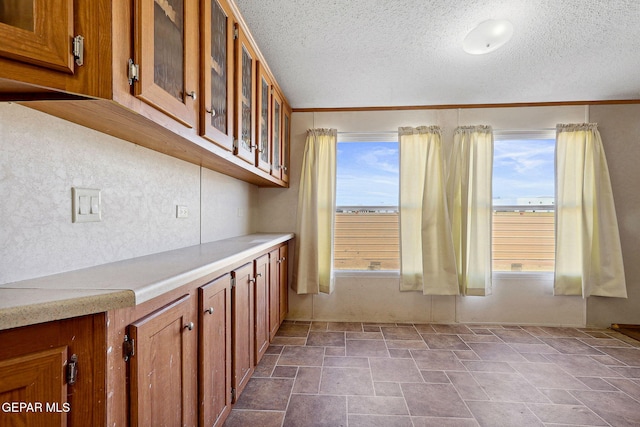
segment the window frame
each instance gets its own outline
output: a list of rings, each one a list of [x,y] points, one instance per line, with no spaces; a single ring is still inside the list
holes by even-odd
[[[502,141],[515,140],[556,140],[556,128],[547,128],[545,129],[528,129],[514,130],[494,129],[493,133],[494,143],[498,140]],[[493,216],[500,205],[494,205],[494,200],[492,197],[492,273],[495,277],[507,279],[514,278],[528,278],[546,280],[553,276],[555,267],[555,248],[554,251],[554,267],[551,271],[539,270],[524,270],[520,271],[508,270],[495,270],[493,267]],[[554,228],[555,226],[555,212],[556,206],[555,201],[556,197],[555,190],[555,185],[556,177],[554,168],[554,187],[553,202],[551,205],[547,204],[543,205],[533,205],[546,210],[552,210],[554,213]],[[525,210],[532,210],[534,209],[516,209],[521,205],[504,205],[504,207],[514,208],[513,212]],[[493,173],[495,173],[495,160],[493,166]],[[554,249],[555,247],[555,231],[554,233]],[[522,205],[523,208],[528,207],[528,205]],[[555,153],[554,155],[554,163],[555,161]]]
[[[339,144],[344,143],[396,143],[399,150],[399,139],[397,131],[381,131],[377,132],[338,132],[337,147],[339,150]],[[399,264],[397,269],[382,269],[378,270],[372,269],[340,269],[335,267],[335,233],[334,236],[334,259],[333,270],[336,277],[354,277],[352,276],[362,277],[366,275],[371,275],[379,278],[386,276],[392,278],[398,278],[400,274],[400,269]],[[400,186],[398,173],[397,192],[397,200],[395,206],[379,206],[381,205],[371,206],[392,210],[399,216],[399,190]],[[341,208],[356,208],[359,206],[347,205],[338,205],[336,201],[335,211],[334,214],[338,214]],[[400,249],[398,246],[398,263],[400,260]],[[336,176],[336,193],[338,185],[338,176]],[[398,156],[398,167],[400,166]],[[362,208],[371,207],[368,205]],[[399,240],[399,230],[398,232],[398,242]]]

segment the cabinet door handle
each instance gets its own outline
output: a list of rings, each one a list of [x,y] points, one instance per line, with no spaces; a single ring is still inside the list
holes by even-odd
[[[257,273],[256,276],[256,277],[260,277],[263,275],[261,273]]]
[[[214,313],[214,309],[213,307],[209,307],[209,308],[205,310],[205,313],[212,314]]]
[[[254,283],[256,282],[256,278],[251,278],[247,281],[249,281],[249,283]]]
[[[278,261],[283,262],[286,260],[286,257],[281,257],[283,258],[279,258],[281,259]]]
[[[192,322],[190,322],[184,325],[184,329],[188,329],[190,331],[194,329],[194,323]]]
[[[215,109],[213,108],[209,109],[207,109],[206,112],[212,116],[210,117],[215,117],[216,113]]]
[[[197,97],[197,95],[195,91],[192,91],[188,93],[187,92],[186,96],[191,98],[195,101]]]

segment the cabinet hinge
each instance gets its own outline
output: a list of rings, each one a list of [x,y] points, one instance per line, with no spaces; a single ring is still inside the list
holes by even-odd
[[[78,369],[77,366],[78,356],[75,354],[73,354],[70,359],[67,363],[66,374],[66,380],[68,385],[72,385],[76,383],[77,377],[77,373]]]
[[[237,278],[233,277],[231,279],[231,288],[235,288],[236,286],[236,279]]]
[[[82,66],[84,61],[84,36],[78,35],[73,38],[72,45],[72,50],[75,62],[78,66]]]
[[[239,144],[239,140],[236,138],[234,138],[233,141],[233,150],[236,151],[238,150]]]
[[[139,68],[138,64],[135,64],[131,57],[128,61],[128,77],[129,85],[132,86],[134,82],[135,82],[139,80]]]
[[[234,41],[235,40],[239,38],[239,33],[238,26],[236,23],[234,26],[233,37]]]
[[[135,340],[131,338],[127,335],[125,334],[124,338],[123,347],[123,355],[125,362],[129,361],[131,357],[135,356]]]
[[[233,388],[231,390],[231,398],[232,402],[235,402],[236,400],[236,390],[237,389]]]

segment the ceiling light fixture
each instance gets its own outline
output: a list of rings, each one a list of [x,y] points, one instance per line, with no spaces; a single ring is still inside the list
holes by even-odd
[[[483,22],[469,32],[463,42],[463,48],[465,52],[476,55],[489,53],[499,48],[509,41],[513,34],[513,25],[508,20],[495,20],[491,19]]]

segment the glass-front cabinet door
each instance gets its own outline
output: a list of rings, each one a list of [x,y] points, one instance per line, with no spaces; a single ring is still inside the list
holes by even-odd
[[[277,90],[274,91],[272,96],[273,98],[272,136],[272,162],[271,175],[278,179],[281,179],[281,141],[282,133],[281,135],[283,110],[283,102],[282,98]]]
[[[73,0],[0,0],[0,56],[52,69],[70,74],[74,73],[74,57],[72,47],[74,27],[73,17],[74,15]]]
[[[235,154],[252,165],[255,163],[255,120],[256,76],[256,55],[254,50],[241,28],[236,24],[237,35],[235,48],[236,72],[237,74],[235,91],[236,97],[236,136],[237,140],[235,150]]]
[[[233,149],[233,100],[234,92],[233,81],[234,51],[233,46],[234,18],[227,0],[202,0],[202,10],[201,59],[203,66],[202,83],[203,101],[201,109],[200,134],[207,139],[230,151]]]
[[[259,109],[258,113],[257,134],[257,142],[256,165],[262,170],[266,172],[270,172],[271,165],[270,160],[271,155],[270,148],[271,95],[272,89],[272,82],[267,74],[263,64],[258,62],[258,81],[257,104]]]
[[[291,107],[287,104],[285,104],[283,110],[283,118],[282,141],[281,158],[282,156],[281,165],[281,178],[285,183],[289,183],[289,168],[290,146],[291,122]]]
[[[133,84],[134,94],[148,104],[171,116],[185,125],[191,127],[195,125],[196,113],[198,106],[197,96],[198,92],[198,41],[197,2],[190,0],[135,0],[135,31],[134,61],[138,68],[139,81]]]

